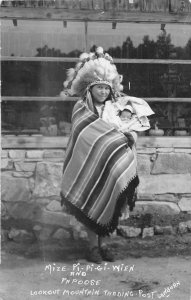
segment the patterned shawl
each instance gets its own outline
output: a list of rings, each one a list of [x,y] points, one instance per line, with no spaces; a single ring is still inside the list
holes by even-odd
[[[137,170],[135,154],[127,145],[127,137],[123,134],[119,132],[96,115],[83,100],[79,100],[74,107],[72,118],[72,128],[70,137],[66,152],[61,190],[62,202],[76,218],[92,229],[97,233],[101,235],[105,235],[112,231],[116,228],[121,209],[126,199],[123,195],[126,191],[129,205],[132,200],[135,188],[138,184]]]

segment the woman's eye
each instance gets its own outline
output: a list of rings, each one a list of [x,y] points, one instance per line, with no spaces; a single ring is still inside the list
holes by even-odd
[[[99,86],[96,87],[100,90],[110,91],[109,90],[111,89],[109,87],[105,87],[97,85]]]

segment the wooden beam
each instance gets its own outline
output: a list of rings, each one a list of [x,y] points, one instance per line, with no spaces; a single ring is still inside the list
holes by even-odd
[[[145,137],[138,137],[137,148],[141,148],[145,147],[150,148],[188,148],[190,149],[191,147],[191,138],[190,136],[186,137],[177,136],[175,137],[171,136],[157,137],[151,136],[147,136]]]
[[[164,23],[191,24],[191,13],[185,12],[174,12],[172,13],[160,12],[122,11],[116,11],[111,10],[109,11],[97,9],[97,10],[83,9],[85,10],[75,9],[71,9],[39,8],[24,8],[1,7],[0,16],[1,19],[6,19],[29,20],[56,21],[61,20],[70,21],[75,22],[73,21],[103,22],[110,22],[115,21],[119,23],[157,23]]]
[[[154,12],[168,12],[166,11],[175,12],[187,12],[191,11],[191,4],[189,0],[180,1],[178,0],[131,0],[133,1],[127,0],[83,0],[67,0],[63,1],[59,0],[49,1],[50,0],[37,1],[33,1],[25,0],[23,1],[0,1],[2,2],[1,6],[4,7],[25,8],[29,8],[31,7],[36,9],[41,8],[68,9],[91,10],[112,11],[114,15],[116,11],[131,11]]]
[[[114,62],[117,63],[124,63],[129,64],[127,63],[136,64],[191,64],[191,60],[182,60],[164,59],[128,59],[114,58]]]
[[[59,96],[51,97],[45,96],[41,97],[29,96],[2,96],[1,99],[3,101],[46,101],[44,102],[53,101],[55,102],[58,101],[76,101],[80,98],[78,97],[70,97],[64,98]]]
[[[59,136],[55,137],[33,136],[29,137],[23,136],[11,136],[7,135],[2,137],[2,149],[26,149],[30,148],[34,149],[41,148],[39,149],[54,148],[66,148],[68,141],[68,137]],[[143,147],[152,148],[191,148],[191,140],[190,136],[186,137],[156,137],[150,136],[148,137],[138,137],[137,148],[145,148]]]
[[[191,102],[191,98],[175,98],[171,97],[167,98],[169,97],[164,98],[154,97],[147,98],[143,97],[143,99],[144,99],[148,102],[180,102],[178,103],[187,102]]]
[[[68,97],[64,98],[59,96],[51,97],[46,96],[42,97],[30,96],[2,96],[1,99],[3,101],[46,101],[44,102],[52,101],[57,102],[55,101],[60,101],[64,102],[67,101],[71,101],[73,102],[78,100],[80,98],[78,97]],[[181,103],[186,102],[191,102],[191,98],[174,98],[168,97],[170,98],[164,97],[166,98],[154,97],[142,97],[148,102],[177,102]]]
[[[17,136],[11,136],[7,135],[2,137],[2,148],[5,149],[16,149],[16,148],[20,149],[31,148],[35,149],[38,148],[45,148],[43,149],[50,148],[66,148],[68,141],[68,137],[59,136],[55,137],[34,136],[28,137],[30,136],[21,136],[23,135]]]
[[[114,63],[131,64],[187,64],[185,65],[191,64],[191,60],[163,59],[135,59],[117,58],[113,58]],[[27,57],[9,56],[2,56],[0,59],[2,61],[20,61],[39,62],[78,62],[79,60],[79,58],[69,57]]]
[[[2,56],[0,59],[2,61],[21,61],[38,62],[75,62],[75,63],[79,61],[79,58],[69,57],[27,57],[9,56]]]

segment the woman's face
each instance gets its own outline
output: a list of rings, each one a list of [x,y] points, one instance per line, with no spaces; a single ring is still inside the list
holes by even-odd
[[[93,100],[95,104],[100,104],[104,103],[108,96],[109,96],[110,92],[110,87],[108,85],[104,84],[97,84],[93,86],[91,91],[92,91]]]

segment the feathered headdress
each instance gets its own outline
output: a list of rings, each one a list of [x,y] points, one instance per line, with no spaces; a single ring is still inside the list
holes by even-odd
[[[94,53],[90,52],[91,53],[85,53],[81,54],[80,59],[79,57],[80,62],[76,64],[75,68],[69,69],[67,73],[67,79],[64,83],[64,86],[69,94],[70,95],[84,96],[88,89],[93,85],[102,83],[106,84],[110,86],[114,93],[120,91],[124,88],[121,84],[122,80],[122,76],[118,74],[116,67],[113,62],[112,58],[109,54],[104,52],[102,47],[98,47]]]

